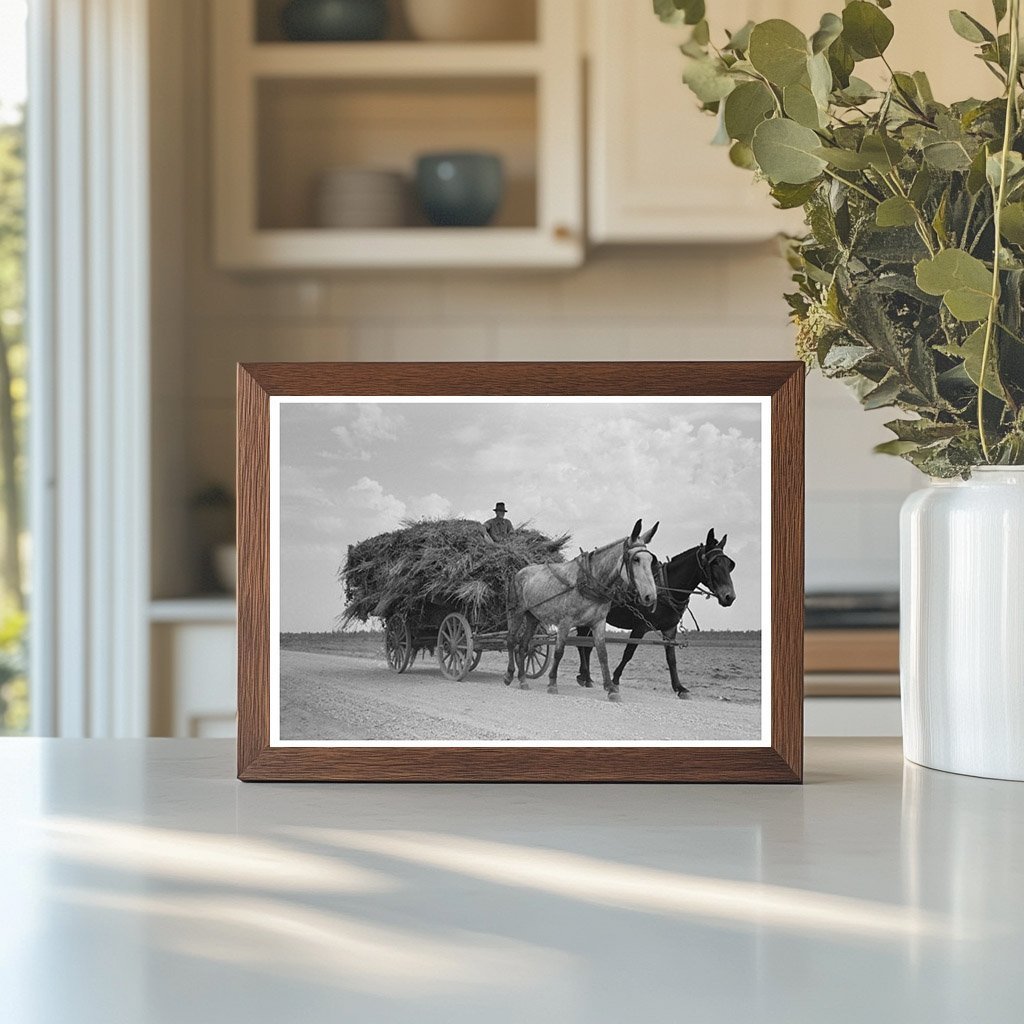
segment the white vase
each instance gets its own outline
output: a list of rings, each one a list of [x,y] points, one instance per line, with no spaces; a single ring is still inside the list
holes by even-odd
[[[908,497],[901,512],[901,606],[900,651],[904,753],[909,760],[924,766],[962,774],[1024,781],[1024,467],[980,467],[969,480],[937,481]]]

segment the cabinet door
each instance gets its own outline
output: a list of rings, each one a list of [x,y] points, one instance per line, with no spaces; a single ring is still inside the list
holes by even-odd
[[[590,41],[589,231],[593,242],[705,242],[767,238],[781,231],[800,230],[801,216],[774,210],[764,183],[755,183],[750,173],[730,164],[726,148],[709,144],[716,131],[715,120],[699,111],[695,99],[680,79],[685,62],[677,48],[690,31],[686,26],[666,26],[655,17],[650,0],[589,0]],[[825,5],[816,0],[731,0],[727,3],[708,3],[712,31],[717,39],[725,28],[736,29],[749,19],[788,17],[807,29]],[[800,18],[799,6],[809,9]]]

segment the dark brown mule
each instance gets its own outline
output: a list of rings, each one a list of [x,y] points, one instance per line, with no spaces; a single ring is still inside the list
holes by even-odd
[[[728,534],[716,541],[713,528],[708,533],[705,543],[676,555],[666,563],[657,563],[658,599],[654,610],[641,609],[627,602],[613,605],[608,614],[607,623],[615,627],[630,630],[630,639],[636,641],[651,631],[659,631],[666,641],[674,641],[678,635],[679,623],[688,606],[691,595],[705,588],[724,608],[732,605],[736,597],[731,575],[736,563],[723,552]],[[686,699],[690,693],[679,681],[675,646],[665,646],[665,654],[673,689],[679,698]],[[589,670],[590,648],[580,647],[580,670],[576,681],[586,687],[593,686]],[[621,660],[612,677],[616,691],[624,669],[633,656],[638,645],[630,642],[626,647]],[[582,627],[577,631],[580,636],[590,635],[589,627]]]

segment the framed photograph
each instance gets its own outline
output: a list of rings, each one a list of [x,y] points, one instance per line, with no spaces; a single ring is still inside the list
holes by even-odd
[[[802,779],[803,617],[803,365],[797,362],[636,363],[332,363],[246,364],[238,367],[238,773],[241,780],[798,782]]]

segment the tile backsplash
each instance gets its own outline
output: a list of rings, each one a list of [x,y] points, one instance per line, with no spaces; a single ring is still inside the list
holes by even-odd
[[[787,285],[787,268],[769,244],[759,247],[649,248],[596,253],[585,267],[573,272],[429,272],[348,274],[342,277],[236,277],[215,272],[201,258],[190,262],[186,285],[186,337],[190,371],[185,379],[187,461],[197,485],[210,480],[230,480],[233,470],[233,394],[235,361],[338,359],[377,360],[746,359],[792,358],[792,333],[781,296]],[[841,384],[808,378],[807,429],[807,581],[813,589],[896,587],[897,579],[897,519],[900,502],[916,484],[915,472],[901,461],[871,454],[871,446],[884,438],[886,413],[865,414]]]
[[[207,42],[206,0],[169,5],[164,30],[185,33],[180,46],[187,59],[156,78],[163,92],[157,137],[165,157],[154,164],[155,254],[167,265],[156,274],[158,344],[153,368],[159,459],[169,480],[156,475],[155,514],[161,536],[170,530],[189,531],[187,509],[170,507],[204,483],[234,479],[234,362],[264,360],[789,359],[793,353],[793,334],[782,298],[789,273],[774,244],[600,249],[589,254],[586,266],[571,272],[447,272],[245,275],[220,273],[211,266]],[[813,589],[894,587],[897,582],[897,513],[904,496],[920,482],[913,468],[896,459],[872,455],[871,447],[885,438],[886,411],[866,415],[840,384],[808,378],[807,429],[807,580]],[[172,593],[187,585],[172,557],[157,572],[157,591]],[[160,543],[157,550],[178,551],[175,543]]]

